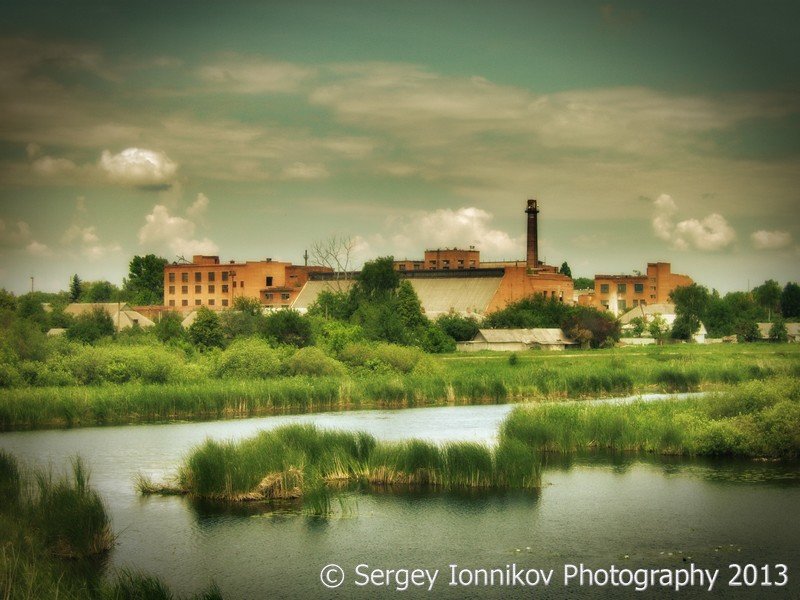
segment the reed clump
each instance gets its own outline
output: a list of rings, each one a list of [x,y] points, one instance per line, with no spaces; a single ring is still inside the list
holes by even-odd
[[[782,377],[765,382],[748,382],[728,391],[697,398],[652,402],[639,401],[629,404],[588,404],[572,403],[550,404],[515,408],[502,424],[500,434],[501,442],[513,440],[534,451],[568,453],[582,450],[601,449],[683,455],[724,455],[754,457],[789,458],[800,456],[800,382],[794,378]]]
[[[332,489],[343,484],[360,483],[376,486],[398,485],[447,489],[468,488],[535,488],[540,485],[541,465],[538,455],[514,442],[493,448],[478,443],[456,442],[439,445],[419,440],[399,442],[380,442],[367,433],[320,430],[312,425],[289,425],[260,433],[252,438],[237,442],[209,440],[192,451],[179,471],[175,491],[211,499],[231,501],[267,501],[316,497],[320,489]],[[157,486],[147,482],[138,489],[143,493],[160,493]]]

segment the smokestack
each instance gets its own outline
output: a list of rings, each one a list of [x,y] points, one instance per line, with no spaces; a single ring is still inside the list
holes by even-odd
[[[527,255],[526,260],[528,269],[533,269],[538,268],[539,264],[538,255],[538,216],[537,199],[529,199],[527,202],[527,207],[525,211],[528,215],[527,224]]]

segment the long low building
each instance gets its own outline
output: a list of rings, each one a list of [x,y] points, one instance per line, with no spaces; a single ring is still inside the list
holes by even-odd
[[[558,351],[564,350],[568,346],[578,346],[577,342],[567,337],[561,328],[534,328],[532,329],[480,329],[472,341],[457,343],[457,350],[464,352],[475,352],[483,350],[506,351],[523,351],[537,348]]]

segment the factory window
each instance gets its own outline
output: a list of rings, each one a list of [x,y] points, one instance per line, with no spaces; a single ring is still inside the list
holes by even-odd
[[[215,281],[215,272],[208,272],[208,281],[210,282]]]
[[[445,266],[449,266],[450,262],[450,261],[446,259],[442,261]]]
[[[168,275],[169,282],[175,282],[175,274],[174,272],[170,272]]]
[[[229,287],[227,284],[223,284],[221,287],[221,288],[222,293],[228,293],[229,291]]]
[[[195,272],[194,275],[194,281],[197,282],[201,282],[202,280],[202,273],[200,272]]]
[[[188,286],[182,286],[181,289],[181,293],[184,294],[188,294]]]
[[[201,304],[201,300],[199,299],[195,299],[195,304],[196,306],[200,306]]]
[[[228,281],[229,272],[227,271],[223,271],[221,275],[221,280],[224,281]]]
[[[605,308],[608,309],[609,305],[609,302],[605,300],[603,301],[601,301],[601,305]]]
[[[265,296],[265,300],[269,300],[269,301],[273,300],[273,293],[265,293],[264,298]]]
[[[222,299],[222,306],[227,307],[228,305],[228,299]]]
[[[644,292],[644,284],[640,283],[635,283],[634,286],[634,292],[638,294],[640,294]]]
[[[273,286],[273,277],[271,276],[267,276],[265,280],[267,288]]]
[[[182,306],[188,306],[188,301],[187,299],[183,299],[182,302]]]
[[[633,302],[633,306],[634,308],[639,306],[639,301],[638,299],[634,299]]]
[[[236,288],[237,287],[237,283],[235,280],[233,283],[233,288]]]
[[[181,281],[184,283],[188,283],[189,277],[189,276],[188,272],[185,272],[181,273]]]
[[[403,271],[407,270],[406,269],[406,265],[404,264],[399,264],[398,266],[398,270]]]
[[[171,286],[169,286],[169,294],[175,294],[175,286],[173,285]]]
[[[197,294],[201,293],[202,289],[202,286],[200,285],[195,285],[195,290],[194,290],[196,294]]]
[[[169,302],[169,306],[172,307],[176,306],[175,305],[175,300],[170,300]]]
[[[214,306],[215,304],[215,300],[213,299],[209,299],[208,301],[208,305],[210,306]]]
[[[209,285],[208,288],[208,293],[211,294],[215,293],[215,285]]]
[[[651,294],[650,297],[651,299],[655,299],[656,297],[655,295]]]
[[[623,283],[621,283],[617,285],[617,292],[620,294],[625,294],[627,291],[627,284]]]
[[[413,265],[413,269],[415,270],[419,270],[420,269],[422,265],[418,263],[414,263]]]
[[[464,264],[464,260],[462,259],[458,259],[458,265],[463,266]]]
[[[290,298],[290,294],[288,293],[281,293],[281,299],[283,300],[287,300]]]
[[[240,288],[244,288],[245,287],[245,283],[246,282],[242,281],[240,283]]]
[[[610,293],[609,292],[609,284],[601,284],[600,288],[600,292],[604,294]]]

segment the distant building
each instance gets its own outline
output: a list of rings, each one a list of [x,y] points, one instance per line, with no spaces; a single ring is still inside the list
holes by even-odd
[[[535,328],[533,329],[480,329],[472,341],[457,343],[457,350],[464,352],[474,352],[482,350],[509,351],[523,351],[536,348],[548,350],[562,351],[568,346],[578,346],[577,342],[567,337],[561,328]]]
[[[194,255],[191,263],[172,263],[164,267],[164,305],[169,308],[186,311],[203,306],[214,309],[232,307],[234,298],[241,296],[256,299],[267,308],[288,308],[296,298],[311,273],[333,272],[330,268],[317,266],[300,266],[273,260],[221,263],[218,256]]]
[[[658,262],[647,264],[646,274],[623,275],[595,275],[593,291],[579,296],[578,304],[607,309],[615,315],[621,314],[635,307],[653,304],[664,304],[669,302],[669,295],[676,288],[690,285],[694,282],[690,277],[680,274],[672,273],[670,263]]]
[[[64,309],[64,313],[76,317],[81,315],[90,313],[98,308],[104,310],[111,318],[114,324],[115,329],[119,331],[138,326],[144,328],[153,326],[154,322],[140,313],[132,309],[128,304],[121,302],[112,302],[110,303],[71,303]],[[56,332],[51,335],[58,335]]]
[[[677,317],[674,304],[668,303],[661,303],[657,304],[639,304],[634,308],[622,315],[619,319],[623,332],[633,330],[632,320],[636,318],[641,318],[646,325],[653,321],[656,316],[660,316],[668,327],[672,327]],[[706,343],[707,331],[703,323],[700,323],[699,330],[692,336],[695,343]],[[651,338],[650,334],[646,328],[642,338]],[[622,338],[621,343],[630,343],[631,338]]]
[[[788,341],[791,342],[796,343],[800,342],[800,323],[793,323],[785,323],[787,331]],[[770,333],[773,323],[757,323],[761,340],[766,340],[770,339]]]

